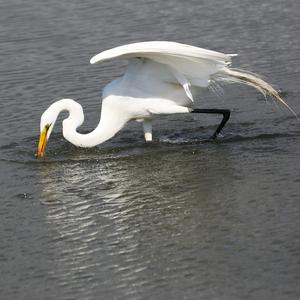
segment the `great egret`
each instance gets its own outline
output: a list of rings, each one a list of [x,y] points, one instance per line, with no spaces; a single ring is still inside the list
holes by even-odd
[[[44,157],[47,141],[48,141],[56,120],[60,112],[69,111],[69,117],[63,121],[63,136],[74,145],[81,147],[92,147],[106,141],[115,135],[129,120],[135,120],[143,122],[145,141],[152,141],[152,118],[156,115],[183,113],[214,113],[223,115],[222,121],[215,132],[213,138],[217,137],[230,115],[230,110],[206,109],[194,109],[194,99],[202,89],[223,82],[232,83],[237,82],[252,86],[265,95],[271,96],[285,105],[294,113],[274,88],[254,74],[243,70],[229,68],[233,54],[225,54],[188,45],[173,42],[161,41],[154,41],[129,44],[98,53],[90,60],[91,64],[118,57],[128,58],[128,66],[123,76],[111,82],[104,88],[101,115],[98,126],[91,132],[87,134],[81,134],[76,130],[84,121],[83,107],[72,99],[62,99],[52,104],[42,115],[40,125],[41,134],[38,146],[37,157]]]

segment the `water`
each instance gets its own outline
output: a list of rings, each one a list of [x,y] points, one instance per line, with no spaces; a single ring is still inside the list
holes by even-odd
[[[91,56],[113,46],[144,40],[173,40],[230,53],[240,53],[233,65],[260,73],[282,90],[288,103],[299,113],[300,41],[299,2],[290,0],[256,1],[211,1],[202,3],[198,1],[110,1],[104,4],[93,1],[69,1],[11,0],[0,4],[1,85],[0,134],[0,238],[0,299],[296,299],[300,299],[299,207],[300,165],[300,131],[299,122],[282,106],[267,102],[251,88],[236,86],[227,87],[222,98],[207,94],[198,107],[232,108],[232,117],[221,138],[213,143],[208,138],[218,123],[217,116],[170,116],[154,122],[154,143],[144,143],[140,124],[130,124],[112,140],[95,149],[77,149],[62,138],[60,121],[50,139],[46,161],[38,161],[34,158],[39,132],[39,117],[49,104],[61,98],[73,98],[83,105],[87,121],[81,130],[86,131],[93,129],[99,119],[101,91],[105,84],[123,72],[125,63],[120,60],[92,66],[88,63]]]

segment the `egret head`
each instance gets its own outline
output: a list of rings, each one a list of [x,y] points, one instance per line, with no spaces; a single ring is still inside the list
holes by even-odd
[[[50,106],[43,114],[41,118],[40,127],[40,135],[37,153],[37,157],[39,158],[43,158],[45,156],[45,152],[47,144],[49,139],[56,120],[57,118],[57,113],[53,111],[52,107]]]
[[[69,117],[62,122],[63,128],[63,134],[66,139],[72,141],[75,135],[78,140],[78,135],[75,129],[82,124],[84,120],[84,116],[82,108],[80,104],[71,99],[61,99],[51,104],[45,111],[41,116],[40,127],[40,136],[37,153],[37,158],[42,158],[45,156],[45,152],[47,144],[56,121],[59,114],[64,111],[69,112]],[[81,142],[76,144],[82,144]]]

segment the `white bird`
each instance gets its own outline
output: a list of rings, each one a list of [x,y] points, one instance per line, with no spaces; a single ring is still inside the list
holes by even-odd
[[[252,86],[262,93],[278,100],[286,106],[295,114],[274,88],[254,74],[246,71],[229,68],[233,54],[225,54],[188,45],[173,42],[161,41],[153,41],[130,44],[114,48],[100,53],[91,59],[91,64],[118,57],[122,57],[128,60],[128,66],[123,76],[112,81],[104,88],[100,122],[92,132],[85,134],[77,133],[77,129],[84,121],[83,107],[72,99],[62,99],[52,104],[42,115],[40,125],[41,133],[38,148],[37,157],[44,157],[46,146],[58,115],[63,111],[69,111],[69,117],[63,121],[63,136],[74,145],[81,147],[92,147],[102,143],[113,137],[117,132],[121,130],[128,121],[134,120],[143,122],[145,141],[152,141],[152,118],[157,115],[161,115],[181,113],[212,113],[223,114],[223,119],[213,136],[215,139],[229,118],[230,110],[206,109],[194,109],[194,102],[201,89],[207,88],[219,82],[225,82],[232,83],[237,82]]]

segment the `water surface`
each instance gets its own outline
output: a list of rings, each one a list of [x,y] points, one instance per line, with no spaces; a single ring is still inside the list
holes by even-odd
[[[0,4],[1,25],[0,30],[1,59],[0,64],[1,103],[0,116],[0,238],[0,299],[300,299],[300,264],[299,241],[300,131],[299,122],[282,106],[266,101],[251,88],[236,86],[226,87],[222,98],[207,93],[198,102],[199,107],[227,108],[232,110],[232,117],[221,138],[213,143],[209,138],[218,123],[217,117],[198,115],[165,117],[154,122],[154,143],[145,144],[140,123],[131,123],[114,138],[103,145],[92,149],[78,149],[63,139],[59,121],[50,140],[46,159],[38,162],[34,156],[38,141],[40,116],[50,103],[61,98],[73,98],[83,105],[87,121],[81,130],[91,131],[98,122],[101,105],[101,91],[104,85],[123,72],[125,63],[119,60],[94,66],[89,65],[90,57],[103,50],[126,43],[148,40],[171,40],[240,55],[234,59],[234,65],[260,73],[282,90],[288,103],[299,113],[300,42],[299,3],[291,0],[253,1],[201,1],[110,1],[104,4],[93,1],[68,1],[12,0]]]

